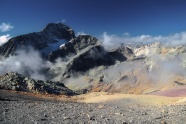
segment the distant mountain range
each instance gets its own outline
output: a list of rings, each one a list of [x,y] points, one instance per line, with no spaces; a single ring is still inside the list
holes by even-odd
[[[181,84],[186,84],[186,81],[183,74],[175,72],[167,73],[173,70],[165,69],[165,73],[163,73],[162,66],[164,66],[164,62],[168,60],[176,60],[175,63],[178,64],[185,64],[180,58],[184,56],[186,51],[186,46],[179,46],[171,47],[165,46],[158,42],[133,47],[132,45],[121,45],[116,49],[112,51],[106,51],[103,46],[101,41],[99,41],[96,37],[88,35],[80,35],[76,37],[74,31],[68,26],[64,24],[60,23],[50,23],[41,31],[18,36],[12,38],[7,42],[4,45],[0,46],[0,54],[1,58],[5,59],[17,55],[16,51],[24,49],[25,50],[32,48],[36,51],[38,51],[43,60],[50,62],[52,66],[46,68],[40,71],[47,77],[48,80],[57,81],[63,83],[70,88],[76,90],[83,89],[87,89],[91,91],[107,91],[112,92],[135,93],[146,93],[162,89],[165,85],[162,84],[164,78],[165,80],[165,84],[169,84],[169,87],[177,86],[179,84],[174,81],[181,82]],[[167,63],[174,68],[177,67],[172,63],[168,61]],[[183,71],[184,65],[181,69],[177,68],[178,71]],[[23,75],[28,76],[24,72]],[[178,79],[178,76],[183,77]],[[156,87],[157,83],[159,85]]]

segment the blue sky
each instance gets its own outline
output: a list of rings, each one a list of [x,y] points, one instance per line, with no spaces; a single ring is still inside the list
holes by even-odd
[[[45,25],[51,22],[63,22],[75,30],[75,32],[84,32],[90,34],[94,36],[98,36],[106,32],[109,34],[123,35],[124,33],[128,33],[132,36],[144,35],[144,34],[153,36],[175,34],[173,33],[181,32],[186,30],[186,0],[0,0],[0,26],[4,23],[8,24],[12,26],[11,30],[7,31],[0,31],[0,36],[10,34],[10,36],[15,36],[28,33],[35,32],[39,31],[45,27]]]

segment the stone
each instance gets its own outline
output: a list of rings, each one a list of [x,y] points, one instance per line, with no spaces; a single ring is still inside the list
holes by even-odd
[[[33,79],[29,78],[28,79],[25,83],[24,79],[25,81],[25,77],[22,75],[14,72],[10,72],[4,75],[0,76],[0,88],[6,90],[11,90],[27,92],[38,93],[40,93],[45,94],[43,93],[53,94],[74,95],[76,94],[71,90],[66,87],[63,83],[48,81],[48,83],[44,83],[44,81],[40,80],[37,81]],[[14,82],[8,82],[6,81],[10,79],[12,79],[16,82],[16,86],[15,87]]]

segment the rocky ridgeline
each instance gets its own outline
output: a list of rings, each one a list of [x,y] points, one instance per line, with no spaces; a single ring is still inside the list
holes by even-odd
[[[60,48],[51,52],[48,57],[49,60],[52,61],[53,61],[59,57],[63,58],[68,56],[71,55],[75,55],[83,50],[88,47],[91,47],[89,48],[96,46],[98,46],[100,43],[97,38],[89,35],[79,35],[78,37],[73,39],[66,43],[60,46]]]
[[[161,50],[161,43],[159,42],[153,42],[155,43],[147,44],[146,44],[138,48],[135,48],[134,51],[134,55],[137,57],[144,56],[145,57],[151,54],[155,53],[159,53]]]
[[[63,62],[64,62],[63,66],[66,65],[65,67],[61,69],[60,74],[58,74],[58,75],[62,74],[64,78],[70,77],[75,74],[75,75],[79,72],[81,72],[81,74],[90,70],[96,67],[103,66],[108,66],[113,65],[118,61],[122,62],[127,60],[133,58],[133,53],[131,49],[127,47],[124,47],[124,46],[114,51],[106,51],[97,38],[89,35],[79,35],[79,36],[62,45],[61,46],[60,48],[56,50],[51,52],[48,57],[48,59],[52,62],[56,62],[54,61],[58,58],[65,58]]]
[[[77,79],[82,76],[82,80],[79,82],[87,84],[91,86],[99,87],[100,91],[104,89],[114,89],[112,83],[118,81],[123,84],[124,89],[120,87],[121,91],[126,89],[131,89],[130,85],[132,80],[136,81],[136,76],[135,76],[129,72],[129,74],[125,73],[125,71],[133,67],[127,67],[128,66],[135,65],[140,62],[135,62],[132,60],[137,60],[141,61],[150,54],[150,55],[157,52],[161,52],[161,45],[159,42],[153,43],[149,45],[144,45],[138,48],[134,48],[129,45],[122,45],[116,49],[111,51],[105,50],[102,44],[96,37],[89,35],[80,35],[76,37],[73,30],[69,27],[62,23],[50,23],[41,31],[18,36],[12,38],[6,43],[0,47],[0,57],[7,58],[10,56],[15,56],[20,54],[15,52],[21,48],[21,50],[27,50],[26,47],[31,47],[35,50],[39,52],[42,57],[43,61],[50,61],[53,66],[42,68],[41,72],[42,71],[44,75],[48,80],[59,81],[64,83],[68,83],[68,81],[71,77],[70,83],[77,83],[78,81],[72,79]],[[31,91],[44,92],[47,88],[47,92],[60,91],[60,83],[56,83],[39,81],[34,81],[35,83],[27,83],[32,81],[25,81],[25,79],[21,80],[24,84],[18,85],[10,83],[8,78],[5,82],[7,84],[1,83],[1,87],[3,86],[4,89],[9,89],[25,91]],[[112,75],[106,70],[113,70]],[[100,83],[102,83],[103,88],[100,88]],[[126,87],[126,82],[128,81],[127,86],[128,84],[129,88]],[[80,93],[84,93],[85,91],[81,90]],[[180,48],[180,51],[184,51],[184,49]],[[141,73],[139,74],[137,70],[136,74],[141,75]],[[124,70],[123,66],[127,65]],[[43,71],[47,69],[49,71]],[[113,78],[109,78],[112,76],[113,74]],[[42,90],[43,86],[45,90]],[[108,87],[108,82],[110,83]],[[82,89],[90,88],[88,87]],[[144,64],[142,63],[140,66]],[[52,90],[52,86],[54,87]],[[117,66],[117,68],[114,67]]]
[[[18,36],[12,38],[6,43],[0,47],[0,55],[6,57],[10,56],[8,55],[12,55],[16,54],[16,50],[25,48],[29,47],[33,47],[36,50],[43,50],[47,48],[49,50],[46,52],[50,53],[53,49],[54,48],[49,49],[49,46],[50,48],[51,44],[55,44],[60,42],[62,40],[65,42],[67,42],[75,37],[74,31],[69,27],[68,26],[61,23],[49,23],[43,30],[39,32],[35,32]]]
[[[1,76],[0,77],[0,89],[9,90],[19,91],[35,93],[42,93],[60,95],[74,95],[75,93],[71,90],[66,87],[63,83],[48,81],[35,80],[28,77],[26,77],[20,74],[14,72],[10,72],[5,74]]]
[[[0,47],[0,57],[6,57],[14,55],[16,56],[18,53],[15,52],[18,50],[26,50],[31,47],[32,48],[40,53],[43,58],[55,63],[56,59],[60,58],[64,60],[60,68],[61,68],[60,73],[56,75],[62,75],[63,78],[69,77],[75,74],[75,75],[79,72],[83,73],[88,71],[96,67],[103,66],[107,66],[114,65],[117,61],[122,62],[127,60],[133,58],[133,53],[131,49],[127,47],[121,47],[114,51],[106,51],[99,40],[97,38],[90,35],[80,35],[76,37],[75,36],[74,32],[71,28],[66,25],[62,23],[49,23],[43,30],[39,32],[35,32],[18,36],[16,37],[11,38],[8,42],[1,46]],[[49,75],[51,75],[55,72],[57,72],[52,68],[50,68],[51,72]],[[53,78],[55,77],[51,77],[49,78]]]

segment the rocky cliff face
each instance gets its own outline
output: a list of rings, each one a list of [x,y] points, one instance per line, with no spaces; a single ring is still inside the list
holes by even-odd
[[[89,35],[79,35],[78,37],[71,40],[67,43],[62,44],[59,49],[56,50],[51,52],[51,53],[48,57],[50,61],[54,61],[56,59],[60,57],[66,57],[70,55],[74,55],[79,53],[85,49],[86,47],[86,49],[96,46],[100,44],[97,38],[94,37]]]
[[[115,60],[107,53],[104,50],[101,46],[97,46],[95,47],[91,47],[93,48],[86,50],[88,51],[84,51],[80,54],[75,55],[72,59],[69,60],[71,61],[68,61],[66,66],[64,70],[63,76],[65,77],[69,77],[73,74],[75,74],[79,72],[83,73],[90,70],[91,69],[96,68],[94,67],[105,66],[109,66],[115,64]]]
[[[45,54],[47,51],[47,55],[48,54],[52,51],[58,48],[59,46],[60,45],[66,42],[76,37],[75,36],[74,31],[69,27],[61,23],[50,23],[41,31],[40,32],[36,32],[23,35],[12,38],[6,43],[2,46],[0,48],[0,55],[6,57],[7,57],[10,55],[14,55],[16,51],[17,50],[23,48],[32,47],[37,50],[41,51],[41,53]],[[58,44],[58,46],[54,45],[57,44]]]
[[[89,73],[89,70],[96,68],[102,67],[107,67],[113,65],[117,62],[121,62],[125,61],[133,56],[133,52],[130,48],[123,46],[114,51],[110,52],[105,51],[104,47],[101,44],[99,40],[95,37],[88,35],[80,35],[77,37],[75,37],[74,32],[71,28],[61,23],[56,24],[54,23],[50,23],[41,31],[23,35],[12,38],[7,43],[0,47],[0,56],[7,57],[10,55],[16,55],[16,51],[20,49],[26,49],[29,47],[31,47],[38,51],[46,60],[48,60],[54,64],[51,68],[47,68],[44,75],[49,77],[47,79],[53,79],[57,76],[61,76],[56,80],[60,81],[76,75]],[[59,58],[61,61],[56,62]],[[55,66],[56,63],[59,66]]]
[[[25,92],[38,93],[57,94],[56,95],[60,94],[69,95],[74,95],[75,93],[71,90],[66,87],[63,83],[48,81],[35,80],[28,77],[26,77],[20,74],[13,72],[9,72],[4,75],[0,76],[0,89],[9,90],[21,91]]]
[[[157,91],[155,83],[164,81],[164,78],[170,77],[171,79],[165,81],[171,86],[175,85],[174,81],[185,82],[185,80],[180,80],[173,75],[179,75],[178,70],[184,73],[185,63],[184,59],[186,48],[184,45],[179,47],[165,47],[159,42],[143,45],[145,44],[140,44],[135,44],[131,46],[127,45],[122,45],[113,51],[106,51],[99,40],[97,38],[90,35],[80,35],[75,38],[74,31],[69,27],[60,23],[56,24],[52,23],[46,26],[41,32],[32,33],[15,37],[9,40],[7,43],[0,47],[0,56],[7,57],[10,55],[14,55],[19,48],[24,49],[31,46],[41,54],[45,59],[40,63],[44,64],[45,61],[50,63],[50,65],[39,70],[38,74],[42,74],[49,79],[53,81],[58,81],[63,83],[70,88],[79,89],[76,87],[81,87],[89,90],[96,91],[123,92],[124,93],[136,93],[138,94],[148,92],[146,89],[154,87]],[[43,92],[59,94],[63,93],[61,89],[60,83],[41,81],[31,81],[33,79],[28,79],[30,81],[26,81],[24,77],[17,80],[7,78],[5,74],[0,85],[2,89],[12,89],[24,91],[34,92],[38,91]],[[25,63],[23,61],[17,66],[24,67],[20,65]],[[27,70],[20,74],[28,75],[24,72],[30,71]],[[9,75],[18,75],[16,74],[8,74],[8,77],[12,77]],[[31,71],[27,74],[33,73]],[[166,77],[163,75],[169,75]],[[42,88],[44,85],[44,91]],[[164,88],[162,87],[158,89]]]
[[[144,56],[148,56],[148,55],[160,52],[161,48],[161,46],[160,42],[155,42],[153,43],[144,45],[138,48],[135,48],[134,51],[134,55],[137,57]]]
[[[42,31],[42,32],[48,36],[48,37],[60,39],[64,39],[68,41],[76,37],[75,36],[75,35],[73,30],[69,27],[68,26],[61,23],[56,23],[58,24],[54,23],[51,23],[47,25]]]
[[[63,75],[64,78],[70,77],[70,76],[78,73],[81,72],[85,73],[87,71],[92,68],[104,65],[105,66],[113,65],[115,62],[115,58],[114,58],[107,52],[104,49],[100,44],[100,43],[97,38],[94,37],[89,35],[81,35],[76,38],[63,45],[61,45],[60,49],[56,49],[58,50],[52,52],[49,56],[49,60],[53,62],[58,58],[67,58],[63,60],[63,65],[65,65],[65,67],[60,69],[62,71],[58,72]],[[53,68],[52,70],[51,68],[51,72],[55,72],[57,68]]]
[[[65,80],[70,77],[81,74],[85,74],[89,72],[89,70],[102,66],[106,67],[114,64],[119,61],[120,62],[126,61],[132,54],[132,50],[126,47],[121,47],[115,51],[109,52],[106,51],[97,38],[89,35],[80,35],[77,37],[75,37],[74,32],[71,28],[65,25],[60,23],[56,24],[54,23],[50,23],[40,32],[36,32],[19,36],[12,38],[6,43],[0,47],[0,56],[5,58],[11,55],[16,56],[16,51],[20,49],[26,49],[29,47],[33,48],[37,51],[44,57],[46,61],[48,60],[55,65],[50,67],[52,68],[48,68],[43,71],[45,76],[48,76],[48,79],[53,79],[57,76],[61,76],[56,80],[59,81]],[[63,93],[60,88],[61,84],[57,83],[42,81],[38,81],[31,79],[26,80],[23,76],[16,73],[7,73],[6,75],[2,76],[1,81],[1,89],[7,89],[18,90],[32,92],[43,92],[59,94]],[[60,62],[56,62],[59,58]],[[59,66],[55,66],[56,63]],[[54,87],[56,88],[51,88]]]
[[[120,62],[122,62],[128,60],[134,59],[134,54],[132,49],[126,46],[122,46],[120,47],[114,51],[108,53],[112,56],[113,60],[114,59]]]

